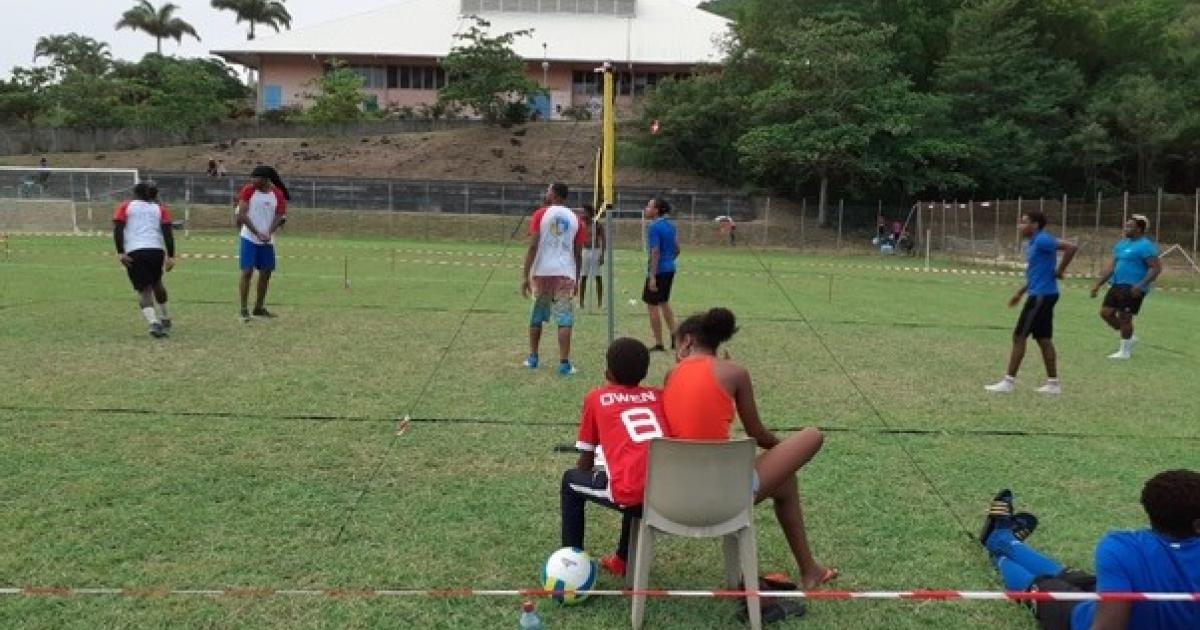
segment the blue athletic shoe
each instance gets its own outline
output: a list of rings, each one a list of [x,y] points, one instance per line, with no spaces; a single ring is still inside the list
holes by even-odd
[[[534,354],[530,354],[526,360],[524,361],[523,366],[529,369],[536,369],[538,366],[538,355]]]
[[[570,362],[561,362],[558,368],[558,374],[562,376],[567,376],[575,374],[576,370]]]

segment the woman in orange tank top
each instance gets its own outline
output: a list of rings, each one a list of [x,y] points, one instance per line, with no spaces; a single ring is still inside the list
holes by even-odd
[[[707,440],[729,440],[734,413],[740,418],[745,433],[763,449],[756,462],[758,485],[755,500],[773,499],[775,514],[797,562],[803,588],[817,587],[837,577],[837,572],[818,563],[813,557],[806,535],[796,477],[797,471],[817,454],[822,445],[823,436],[816,428],[809,428],[781,440],[765,427],[759,417],[749,373],[743,366],[729,359],[716,357],[719,346],[730,339],[737,330],[734,313],[724,308],[714,308],[703,314],[695,315],[682,322],[675,333],[677,364],[666,380],[663,396],[667,432],[673,438]]]

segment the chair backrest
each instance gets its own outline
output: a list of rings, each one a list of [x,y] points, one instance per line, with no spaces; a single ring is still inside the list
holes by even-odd
[[[647,524],[661,531],[677,535],[693,537],[715,537],[738,531],[752,522],[755,444],[752,440],[706,441],[655,439],[650,445],[643,517]]]

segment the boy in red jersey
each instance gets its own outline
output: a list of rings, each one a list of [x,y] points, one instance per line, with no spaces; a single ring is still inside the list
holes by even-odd
[[[612,574],[624,576],[633,516],[641,515],[650,439],[664,437],[661,392],[657,389],[640,386],[649,368],[649,351],[642,342],[631,338],[622,338],[614,341],[607,351],[606,385],[589,391],[584,400],[576,447],[580,454],[577,466],[565,472],[561,481],[562,546],[583,549],[585,529],[585,503],[590,501],[623,513],[621,534],[616,555],[602,558],[601,565]],[[606,464],[603,470],[594,465],[597,446],[603,450]]]

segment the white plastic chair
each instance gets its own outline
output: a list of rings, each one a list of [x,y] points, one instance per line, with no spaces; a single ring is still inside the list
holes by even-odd
[[[627,569],[627,575],[632,575],[632,628],[640,630],[643,624],[646,596],[637,593],[647,590],[656,534],[668,534],[693,538],[723,538],[726,586],[734,590],[742,580],[746,591],[750,625],[753,630],[761,629],[761,614],[758,587],[757,551],[753,524],[755,443],[748,439],[717,442],[663,439],[656,439],[651,442],[642,518],[635,522],[630,552],[633,562]]]

